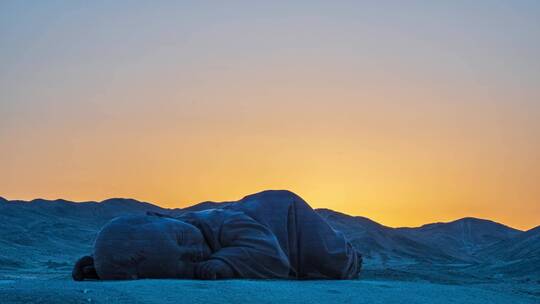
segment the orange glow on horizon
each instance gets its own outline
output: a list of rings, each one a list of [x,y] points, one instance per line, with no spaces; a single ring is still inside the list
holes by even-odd
[[[406,7],[371,3],[248,4],[163,3],[159,5],[139,3],[115,4],[95,3],[5,4],[1,10],[0,53],[0,195],[8,199],[59,198],[78,201],[98,201],[113,197],[129,197],[170,208],[183,207],[207,200],[234,200],[265,189],[286,189],[296,192],[315,208],[324,208],[367,217],[387,226],[413,226],[471,216],[493,220],[524,230],[540,225],[540,73],[539,10],[525,8],[538,5],[509,3],[487,7],[477,3],[411,3]]]

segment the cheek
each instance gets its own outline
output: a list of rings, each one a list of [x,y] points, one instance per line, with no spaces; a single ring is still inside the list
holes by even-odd
[[[174,278],[176,275],[177,262],[169,257],[162,257],[160,258],[156,258],[150,259],[140,262],[137,266],[137,273],[140,278]]]
[[[195,277],[194,274],[195,267],[196,263],[181,260],[177,262],[176,273],[176,277],[178,278],[191,279]]]
[[[104,262],[106,263],[96,263],[96,271],[100,279],[105,280],[124,280],[137,279],[138,277],[137,269],[135,267],[128,265],[121,265],[110,263]]]

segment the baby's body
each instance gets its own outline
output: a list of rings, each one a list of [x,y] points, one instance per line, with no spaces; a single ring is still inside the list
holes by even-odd
[[[130,216],[117,218],[105,226],[99,234],[95,244],[94,258],[97,275],[102,279],[168,278],[199,278],[204,279],[227,278],[320,279],[349,279],[357,277],[361,266],[361,259],[352,246],[340,232],[334,230],[300,197],[290,191],[265,191],[248,196],[237,202],[223,203],[220,208],[185,213],[176,218],[156,215]]]

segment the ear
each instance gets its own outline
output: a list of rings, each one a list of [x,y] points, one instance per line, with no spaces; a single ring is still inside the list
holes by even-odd
[[[92,256],[84,256],[78,260],[75,265],[72,272],[72,278],[76,281],[81,281],[85,279],[86,278],[94,278],[93,275],[95,273],[95,278],[97,278],[97,272],[96,274],[95,271],[94,264],[94,260]]]

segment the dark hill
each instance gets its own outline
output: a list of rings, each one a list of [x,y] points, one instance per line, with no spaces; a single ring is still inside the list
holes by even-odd
[[[417,228],[398,228],[395,230],[410,238],[432,246],[436,246],[449,255],[457,259],[474,261],[473,254],[481,249],[500,241],[509,239],[521,233],[520,231],[498,223],[489,220],[467,217],[452,222],[427,224]]]
[[[434,223],[415,228],[393,228],[385,226],[364,217],[354,217],[327,209],[316,209],[317,213],[328,221],[333,228],[344,233],[364,256],[366,269],[395,269],[396,265],[417,265],[415,269],[422,271],[432,271],[433,267],[443,265],[465,265],[479,273],[483,271],[510,276],[536,275],[540,274],[540,227],[524,232],[491,221],[472,218],[466,218],[447,223]],[[205,202],[182,209],[166,209],[147,203],[131,199],[114,198],[98,202],[83,202],[77,203],[64,200],[54,200],[10,201],[0,198],[0,269],[36,269],[45,267],[67,271],[79,256],[90,253],[95,236],[101,227],[108,221],[117,216],[131,214],[143,214],[150,211],[174,216],[187,211],[195,211],[222,207],[235,202]]]

